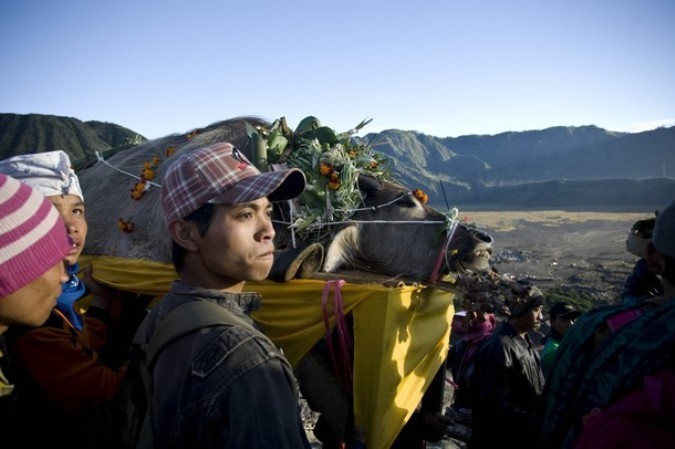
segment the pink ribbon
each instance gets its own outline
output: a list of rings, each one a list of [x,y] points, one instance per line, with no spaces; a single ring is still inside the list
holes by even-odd
[[[343,387],[347,392],[351,392],[352,388],[352,376],[351,351],[353,347],[353,342],[351,337],[350,330],[347,324],[344,311],[344,306],[341,289],[347,282],[343,280],[330,280],[327,281],[322,294],[322,305],[326,335],[326,341],[328,348],[329,354],[334,371],[342,382]],[[334,287],[333,311],[336,324],[336,330],[338,338],[338,346],[337,350],[334,348],[332,334],[329,321],[329,313],[327,307],[329,292]]]

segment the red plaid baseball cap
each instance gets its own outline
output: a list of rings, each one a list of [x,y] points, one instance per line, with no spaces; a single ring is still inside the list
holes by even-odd
[[[271,201],[285,200],[294,198],[301,194],[305,187],[305,177],[300,169],[292,169],[262,173],[236,148],[229,143],[219,143],[201,148],[179,156],[168,169],[162,182],[161,193],[161,201],[166,224],[182,219],[207,203],[226,204],[236,204],[266,197]]]

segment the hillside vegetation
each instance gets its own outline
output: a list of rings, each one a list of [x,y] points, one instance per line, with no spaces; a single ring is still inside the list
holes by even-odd
[[[108,154],[112,151],[125,149],[146,140],[143,136],[119,125],[97,121],[83,122],[75,118],[49,115],[31,114],[24,115],[16,114],[0,114],[0,160],[16,155],[56,150],[62,150],[68,153],[75,167],[79,167],[96,159],[95,153]]]
[[[646,211],[668,203],[675,195],[675,127],[633,134],[611,132],[595,126],[557,127],[532,131],[440,138],[413,131],[389,130],[356,138],[361,141],[373,143],[376,150],[392,158],[394,175],[410,189],[421,188],[428,194],[430,203],[438,208],[455,207],[477,209],[544,209],[548,208],[620,210]],[[94,161],[96,152],[106,155],[123,150],[146,140],[141,134],[116,124],[97,121],[83,122],[75,118],[35,114],[0,114],[0,158],[6,158],[12,155],[62,149],[70,155],[76,169]]]

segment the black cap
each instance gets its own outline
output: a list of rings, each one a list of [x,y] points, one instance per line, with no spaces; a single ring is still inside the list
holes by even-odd
[[[558,317],[570,317],[574,319],[578,318],[581,314],[575,307],[567,303],[559,302],[554,304],[550,310],[549,314],[551,319]]]

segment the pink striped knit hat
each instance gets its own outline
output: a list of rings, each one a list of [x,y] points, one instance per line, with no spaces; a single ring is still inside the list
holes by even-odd
[[[72,246],[71,240],[67,235],[64,223],[60,215],[49,200],[41,193],[27,185],[7,175],[0,174],[0,300],[34,281],[65,258]]]

